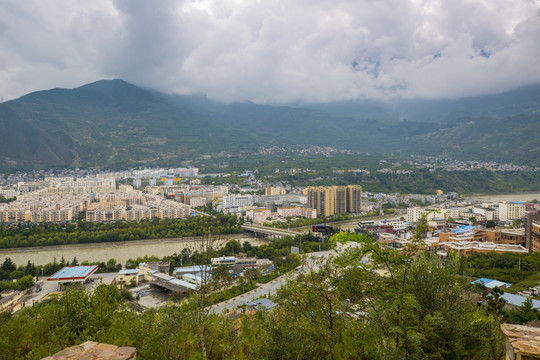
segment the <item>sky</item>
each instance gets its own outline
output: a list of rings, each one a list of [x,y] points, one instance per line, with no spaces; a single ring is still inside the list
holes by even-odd
[[[59,87],[70,88],[103,79],[119,78],[131,83],[169,93],[202,93],[213,99],[227,102],[249,100],[259,103],[320,102],[359,99],[426,98],[456,98],[504,92],[525,85],[540,83],[540,0],[233,0],[151,1],[129,0],[0,0],[0,95],[5,102],[33,91]]]

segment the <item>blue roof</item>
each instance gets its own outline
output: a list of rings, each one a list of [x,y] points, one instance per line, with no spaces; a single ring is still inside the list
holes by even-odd
[[[476,228],[473,226],[469,225],[465,225],[451,231],[455,233],[457,233],[456,234],[468,232],[472,231]]]
[[[472,281],[471,284],[478,283],[479,283],[484,286],[485,286],[493,282],[492,286],[499,286],[502,284],[506,284],[506,288],[510,287],[513,284],[509,283],[506,283],[498,281],[493,279],[485,278],[479,278],[479,279]]]
[[[514,204],[525,204],[525,202],[519,201],[513,201]]]
[[[92,274],[98,269],[98,265],[93,265],[89,266],[67,266],[63,268],[47,279],[51,281],[70,280],[84,280]]]
[[[189,266],[176,268],[175,269],[174,271],[178,273],[191,272],[196,272],[209,271],[211,270],[211,266],[207,265],[197,265],[193,266]]]
[[[516,306],[521,306],[527,299],[528,298],[522,296],[508,293],[504,293],[501,297],[506,300],[507,303]],[[532,299],[533,307],[535,308],[540,308],[540,301]]]
[[[138,269],[123,269],[119,271],[119,275],[129,275],[138,274]]]

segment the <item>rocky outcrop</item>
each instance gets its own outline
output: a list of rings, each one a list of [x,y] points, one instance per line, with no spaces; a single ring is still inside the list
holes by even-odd
[[[103,344],[90,341],[85,342],[85,343],[67,348],[51,356],[47,357],[41,360],[95,360],[99,359],[114,360],[136,360],[136,348],[123,346],[121,347],[109,344]]]

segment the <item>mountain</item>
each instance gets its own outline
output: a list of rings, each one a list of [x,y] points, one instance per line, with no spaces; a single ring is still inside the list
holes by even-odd
[[[524,114],[529,115],[540,114],[540,85],[531,85],[500,94],[488,95],[456,99],[425,100],[413,99],[406,99],[394,100],[386,102],[373,100],[357,100],[345,101],[322,104],[302,104],[307,107],[321,109],[335,116],[348,116],[363,119],[394,121],[443,122],[452,122],[474,117],[486,117],[500,119]]]
[[[224,104],[210,100],[202,95],[185,96],[164,94],[127,83],[121,80],[103,80],[73,89],[55,89],[31,93],[18,99],[0,104],[0,170],[64,167],[96,167],[119,168],[142,165],[176,165],[179,161],[219,152],[236,153],[242,150],[252,151],[261,146],[278,145],[317,145],[381,153],[387,152],[444,155],[450,157],[515,162],[540,166],[540,151],[539,147],[540,117],[537,100],[540,87],[532,87],[496,97],[463,99],[450,105],[445,100],[440,103],[408,102],[397,107],[372,101],[363,101],[364,113],[354,114],[355,104],[334,104],[327,110],[328,104],[310,107],[258,105],[250,102]],[[427,115],[413,120],[397,121],[399,112],[408,107],[418,114],[450,114],[458,103],[468,110],[458,116],[441,116],[435,120]],[[507,109],[498,116],[492,116],[498,106]]]
[[[0,104],[0,131],[0,154],[3,167],[99,166],[123,167],[148,163],[165,163],[199,154],[203,147],[205,152],[219,151],[225,141],[233,151],[238,147],[230,139],[249,135],[244,129],[225,126],[187,108],[178,105],[168,96],[132,85],[120,80],[111,80],[92,83],[72,90],[62,89],[35,92],[16,100]]]

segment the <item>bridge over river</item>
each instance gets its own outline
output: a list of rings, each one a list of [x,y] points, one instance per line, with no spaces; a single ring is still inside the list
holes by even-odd
[[[256,237],[261,236],[265,237],[280,238],[287,236],[291,236],[293,237],[300,234],[306,233],[308,231],[294,231],[263,226],[255,225],[242,225],[242,227],[245,232],[249,232],[255,234]]]

